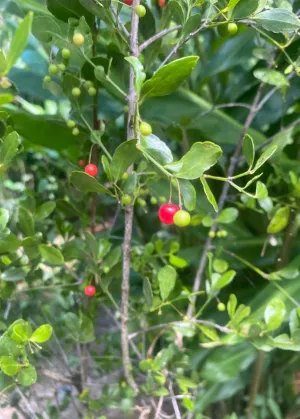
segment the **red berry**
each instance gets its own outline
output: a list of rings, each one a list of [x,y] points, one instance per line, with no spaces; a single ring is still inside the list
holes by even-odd
[[[85,168],[85,173],[86,173],[91,176],[96,176],[98,172],[98,168],[97,167],[95,164],[88,164]]]
[[[95,286],[91,285],[87,286],[86,286],[84,290],[85,295],[89,297],[91,297],[95,295],[96,294],[96,290]]]
[[[85,161],[82,159],[81,158],[78,162],[78,165],[82,167],[86,166],[85,165]]]
[[[164,0],[158,0],[158,3],[159,7],[164,8],[166,4],[166,1]]]
[[[125,4],[129,6],[131,6],[133,2],[133,0],[125,0]]]
[[[162,205],[159,210],[159,217],[162,223],[167,224],[169,225],[174,224],[173,218],[176,212],[180,210],[180,209],[177,205],[169,203]]]

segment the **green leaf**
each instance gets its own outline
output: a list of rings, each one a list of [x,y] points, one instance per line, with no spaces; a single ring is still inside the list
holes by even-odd
[[[234,294],[230,294],[229,300],[227,305],[227,309],[230,319],[233,319],[234,316],[236,311],[237,303],[237,299],[235,295]]]
[[[108,254],[103,261],[102,264],[103,267],[107,267],[110,269],[116,265],[120,260],[122,255],[122,250],[121,246],[117,246],[119,247],[116,247],[108,253]]]
[[[266,185],[259,181],[256,184],[256,190],[255,197],[258,199],[264,199],[268,197],[268,191]]]
[[[22,268],[12,267],[2,273],[1,277],[3,281],[8,282],[16,282],[22,280],[26,277],[27,274]]]
[[[179,182],[181,195],[183,199],[184,205],[188,211],[192,211],[195,209],[196,205],[196,191],[192,183],[187,180],[183,179],[180,179]],[[176,181],[172,179],[172,183],[178,191],[178,186]]]
[[[34,236],[35,233],[34,222],[33,218],[31,214],[26,208],[22,207],[20,207],[19,210],[19,223],[22,230],[27,236]]]
[[[246,18],[250,16],[255,12],[258,7],[259,3],[259,0],[250,0],[252,1],[246,0],[240,0],[236,7],[234,9],[232,14],[232,18],[235,19],[239,19]]]
[[[29,323],[25,323],[24,325],[20,324],[15,325],[13,328],[13,334],[11,335],[11,339],[16,341],[18,343],[26,343],[30,338],[32,334],[32,329]]]
[[[64,263],[64,259],[62,254],[57,248],[43,244],[42,244],[40,245],[39,246],[39,250],[44,261],[52,265],[60,265]]]
[[[231,270],[229,271],[228,271],[221,276],[220,276],[216,282],[212,284],[212,286],[211,290],[213,291],[221,289],[228,285],[230,283],[231,283],[235,276],[237,271]]]
[[[113,180],[117,182],[130,166],[136,161],[140,154],[140,153],[136,147],[137,140],[133,139],[124,142],[119,146],[118,146],[113,156],[113,158],[110,164],[110,169]]]
[[[283,230],[288,224],[290,213],[290,211],[289,207],[285,206],[278,209],[273,216],[269,224],[267,229],[267,233],[272,234],[278,233],[279,232]]]
[[[231,207],[229,208],[224,209],[218,217],[217,220],[220,223],[225,224],[229,224],[234,222],[238,217],[239,212],[238,211],[236,208]]]
[[[39,242],[36,238],[28,237],[22,241],[22,245],[26,254],[29,258],[30,259],[34,259],[39,257],[40,255],[39,249],[38,246]]]
[[[282,300],[278,298],[273,298],[269,303],[266,308],[264,313],[264,317],[268,330],[273,331],[279,328],[283,321],[285,316],[286,310],[285,304]]]
[[[2,356],[0,359],[0,367],[4,373],[5,374],[9,376],[13,376],[17,374],[21,366],[12,356]]]
[[[150,308],[152,307],[153,303],[153,295],[151,286],[150,282],[148,278],[144,278],[143,283],[143,292],[147,306]]]
[[[143,150],[144,150],[161,165],[165,165],[172,162],[173,158],[171,150],[167,147],[167,145],[156,136],[152,134],[145,137],[141,135],[141,145]]]
[[[188,389],[190,388],[194,389],[197,388],[197,383],[196,383],[192,380],[190,378],[184,377],[177,377],[176,380],[180,388],[183,392],[184,393],[188,393]]]
[[[2,232],[5,228],[8,222],[9,218],[9,212],[5,209],[4,208],[0,208],[0,232]]]
[[[92,192],[96,192],[109,194],[109,195],[113,196],[113,195],[108,189],[103,186],[93,177],[83,172],[77,171],[73,171],[70,177],[70,181],[75,187],[78,190],[85,193]]]
[[[162,297],[163,301],[165,301],[168,297],[174,288],[176,281],[176,271],[172,266],[168,265],[166,265],[166,266],[160,269],[158,273],[158,279],[161,297]]]
[[[247,306],[246,306],[243,304],[241,304],[236,311],[232,320],[232,321],[236,326],[240,324],[244,319],[250,316],[251,312],[251,307]]]
[[[64,317],[64,321],[73,339],[78,342],[83,343],[87,343],[91,342],[95,339],[94,330],[94,326],[92,320],[87,316],[81,313],[80,317],[79,317],[73,313],[67,313]]]
[[[222,149],[217,145],[211,142],[198,142],[194,143],[190,150],[179,161],[166,165],[166,168],[174,172],[178,178],[190,179],[190,180],[198,178],[206,171],[217,163],[222,154]]]
[[[256,69],[253,73],[256,78],[264,83],[279,87],[287,87],[289,86],[289,82],[286,76],[280,72],[275,70],[264,68],[260,69]]]
[[[227,261],[226,260],[218,259],[214,259],[213,262],[213,269],[218,273],[223,273],[227,270],[229,266]]]
[[[19,135],[14,131],[8,135],[4,139],[0,148],[0,172],[6,170],[6,167],[12,160],[16,155],[17,154],[20,141]]]
[[[170,255],[169,258],[169,263],[175,267],[178,268],[185,268],[187,265],[187,261],[184,259],[175,255]]]
[[[218,205],[214,195],[209,186],[204,176],[200,176],[200,180],[203,186],[205,194],[208,200],[211,204],[216,212],[218,212]]]
[[[252,137],[247,134],[246,134],[243,140],[242,150],[250,169],[252,168],[254,161],[255,156],[255,152],[254,143]]]
[[[37,379],[37,375],[35,367],[31,365],[28,366],[23,368],[19,371],[17,378],[17,381],[20,385],[25,386],[29,386],[35,383]]]
[[[85,16],[87,20],[91,23],[92,21],[92,16],[85,7],[84,8],[79,0],[72,0],[72,5],[69,0],[47,0],[47,7],[50,12],[57,18],[63,21],[68,22],[69,18],[79,19],[81,16]]]
[[[8,52],[7,57],[7,67],[6,71],[9,72],[20,56],[25,48],[27,44],[31,31],[32,22],[33,18],[33,12],[29,12],[22,22],[21,22],[16,31]]]
[[[216,331],[216,330],[211,327],[206,326],[202,325],[199,325],[199,328],[205,336],[209,338],[210,340],[215,341],[219,341],[219,337]]]
[[[0,254],[12,252],[16,251],[20,245],[20,242],[14,234],[10,233],[10,234],[0,240]]]
[[[36,329],[33,333],[30,339],[32,341],[38,343],[43,343],[47,341],[51,338],[52,332],[52,328],[50,325],[46,324],[45,324]]]
[[[273,8],[275,9],[267,10],[263,11],[255,16],[253,19],[258,23],[265,29],[272,32],[277,33],[282,33],[293,32],[299,29],[300,25],[299,18],[293,13],[285,9]]]
[[[256,163],[254,167],[251,171],[251,174],[255,173],[270,157],[274,154],[277,149],[277,145],[272,145],[266,149],[259,158]]]
[[[37,208],[34,218],[36,219],[34,220],[40,221],[45,219],[53,212],[56,207],[56,203],[52,201],[47,201],[49,202],[46,202]]]
[[[189,77],[197,63],[199,57],[195,56],[191,56],[176,60],[164,66],[155,73],[151,79],[146,81],[143,85],[141,95],[142,93],[143,98],[154,96],[164,96],[169,94],[175,90]]]
[[[0,49],[0,76],[6,74],[7,64],[6,56],[4,54]]]
[[[135,88],[137,95],[140,92],[144,81],[146,77],[146,75],[144,71],[144,68],[142,64],[139,60],[139,59],[133,56],[129,56],[131,57],[125,57],[125,60],[129,62],[129,63],[133,69],[134,72]]]
[[[0,106],[11,102],[14,100],[14,96],[12,94],[8,93],[2,94],[4,93],[0,94]]]
[[[108,158],[103,154],[101,158],[102,165],[105,173],[109,181],[113,180],[112,179],[112,175],[111,173],[110,164]]]

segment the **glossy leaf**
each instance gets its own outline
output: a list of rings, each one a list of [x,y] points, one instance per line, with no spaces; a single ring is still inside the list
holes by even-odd
[[[113,158],[110,164],[110,169],[113,180],[117,182],[130,166],[136,161],[140,154],[136,147],[137,140],[133,139],[122,143],[116,150],[113,156]]]
[[[249,168],[252,168],[254,161],[255,156],[255,152],[254,143],[252,137],[246,134],[243,140],[243,144],[242,149],[243,149],[243,153],[249,166]]]
[[[17,154],[20,141],[19,135],[14,131],[6,136],[4,139],[0,147],[0,172],[5,170],[7,165],[9,164],[16,155]]]
[[[17,374],[21,366],[12,356],[2,356],[0,359],[0,367],[4,373],[5,374],[9,376],[13,376]]]
[[[34,222],[33,216],[31,214],[26,208],[22,207],[20,207],[19,210],[19,223],[22,230],[27,236],[34,236],[35,233]]]
[[[194,187],[190,181],[184,179],[180,179],[179,181],[181,194],[184,204],[185,208],[189,211],[193,211],[195,209],[196,205],[196,191]],[[174,179],[172,182],[174,187],[178,190],[178,186],[176,181]]]
[[[281,325],[284,319],[286,311],[286,308],[284,303],[281,299],[277,298],[274,298],[274,299],[270,301],[265,310],[264,315],[265,320],[268,330],[272,331],[278,329]]]
[[[269,234],[273,234],[277,233],[281,231],[287,226],[289,220],[290,212],[290,211],[289,207],[281,207],[276,211],[271,220],[268,226],[267,231]]]
[[[266,186],[262,182],[258,181],[256,185],[256,191],[255,195],[257,199],[266,199],[268,196],[268,191]]]
[[[237,303],[237,299],[235,295],[234,294],[230,294],[229,300],[227,305],[227,309],[230,319],[233,319],[234,316],[236,311]]]
[[[165,165],[172,162],[173,158],[171,150],[167,147],[167,145],[156,136],[152,134],[145,137],[141,135],[141,145],[143,149],[144,150],[153,158],[159,163],[162,165]]]
[[[37,375],[35,367],[31,365],[22,368],[19,372],[17,376],[17,381],[20,385],[25,386],[29,386],[33,384],[37,381]]]
[[[289,86],[289,82],[286,76],[285,76],[280,72],[275,70],[262,68],[264,69],[256,69],[253,74],[256,78],[264,83],[279,87],[285,87]]]
[[[92,192],[107,193],[105,194],[113,195],[108,189],[103,186],[93,177],[83,172],[77,171],[72,172],[72,173],[70,177],[70,181],[76,188],[78,190],[85,193]]]
[[[217,145],[213,143],[209,142],[199,142],[194,144],[188,152],[178,161],[171,164],[166,165],[166,168],[170,170],[175,173],[178,178],[190,179],[190,180],[198,178],[206,171],[211,167],[215,165],[221,156],[222,152],[221,148]]]
[[[38,207],[34,216],[35,220],[40,221],[45,219],[49,217],[56,207],[56,203],[52,201],[49,201],[42,204],[42,205]]]
[[[39,246],[39,250],[44,261],[52,265],[60,265],[64,263],[64,259],[62,253],[57,248],[43,244],[42,244],[40,245]]]
[[[258,7],[259,3],[259,0],[251,0],[250,2],[247,0],[240,0],[239,2],[234,9],[232,14],[232,18],[235,19],[239,19],[246,18],[250,16],[255,12]]]
[[[275,9],[267,10],[263,11],[255,16],[254,20],[258,23],[265,29],[272,32],[279,33],[293,32],[299,29],[300,25],[299,18],[293,13],[285,9],[273,8]]]
[[[176,271],[172,266],[168,265],[166,265],[166,266],[160,269],[158,273],[158,279],[161,297],[162,297],[163,301],[167,300],[167,299],[174,288],[175,287],[176,279]]]
[[[230,207],[225,209],[220,213],[220,214],[217,219],[219,223],[226,224],[230,224],[234,222],[238,217],[239,212],[238,211],[236,208]]]
[[[125,60],[129,62],[133,69],[135,78],[134,77],[135,83],[135,89],[138,95],[142,87],[144,81],[146,77],[143,66],[139,59],[133,56],[130,57],[125,57]]]
[[[219,278],[216,282],[212,284],[212,291],[219,290],[223,288],[229,284],[230,283],[231,283],[234,278],[236,274],[236,271],[232,270],[228,271],[221,276]]]
[[[3,272],[1,276],[1,279],[6,282],[16,282],[22,280],[26,277],[27,273],[21,268],[15,267],[11,267]]]
[[[270,157],[274,154],[277,149],[277,145],[272,145],[266,149],[259,158],[256,163],[254,167],[251,171],[251,174],[255,173],[266,161],[270,159]]]
[[[199,57],[195,56],[185,57],[174,61],[164,66],[155,73],[151,79],[146,81],[143,86],[141,93],[143,98],[154,96],[163,96],[167,95],[171,93],[175,90],[189,77],[197,63]]]
[[[204,189],[205,194],[208,200],[211,204],[216,212],[218,212],[218,205],[213,193],[210,188],[204,176],[200,176],[200,180]]]

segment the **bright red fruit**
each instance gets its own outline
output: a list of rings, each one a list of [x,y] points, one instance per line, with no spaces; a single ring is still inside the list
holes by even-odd
[[[129,6],[131,6],[133,2],[133,0],[125,0],[124,3]]]
[[[95,164],[88,164],[85,168],[85,173],[86,173],[91,176],[96,176],[98,172],[98,168],[97,167]]]
[[[82,159],[81,158],[78,162],[79,166],[84,167],[85,165],[85,161]]]
[[[85,295],[89,297],[91,297],[95,295],[96,294],[96,290],[95,286],[91,285],[87,286],[86,286],[84,290]]]
[[[169,225],[174,224],[173,218],[176,212],[180,210],[180,209],[177,205],[169,203],[162,205],[159,210],[159,217],[162,223],[167,224]]]
[[[158,0],[158,3],[159,7],[164,8],[166,4],[166,1],[164,0]]]

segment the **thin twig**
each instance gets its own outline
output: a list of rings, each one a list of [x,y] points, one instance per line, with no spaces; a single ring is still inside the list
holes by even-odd
[[[36,415],[31,406],[29,402],[22,391],[18,386],[16,389],[18,393],[23,401],[27,409],[30,413],[31,414],[31,418],[38,419],[37,415]]]
[[[252,123],[256,115],[258,102],[259,103],[264,85],[265,84],[261,83],[257,91],[247,118],[245,122],[237,145],[234,153],[230,160],[227,176],[231,178],[234,174],[242,148],[243,139],[248,129]],[[199,292],[201,285],[202,279],[206,264],[208,252],[212,243],[212,239],[208,237],[205,243],[204,247],[197,272],[195,278],[193,288],[193,293]],[[226,202],[230,186],[230,185],[227,181],[223,186],[222,192],[218,202],[219,211],[214,220],[214,222],[211,228],[211,232],[215,232],[217,227],[217,223],[216,221],[218,216],[224,207]],[[189,304],[187,311],[187,316],[191,317],[193,312],[193,308],[195,305],[197,299],[196,295],[192,297],[192,303]]]
[[[235,107],[242,107],[247,109],[251,109],[251,105],[244,103],[236,102],[232,102],[230,103],[217,105],[213,105],[212,108],[206,111],[205,111],[192,120],[191,124],[193,123],[199,118],[203,117],[212,112],[219,109]]]
[[[140,45],[139,50],[140,53],[150,45],[154,42],[168,34],[177,30],[178,30],[182,29],[182,25],[178,25],[171,28],[165,29],[158,33],[153,36],[144,42]]]
[[[130,36],[130,34],[123,23],[122,22],[119,15],[116,10],[113,4],[111,2],[111,7],[110,5],[111,10],[115,17],[117,21],[117,22],[125,35],[125,36],[129,38]]]
[[[171,399],[171,400],[173,407],[176,419],[181,419],[181,415],[176,398],[175,397],[172,385],[172,383],[170,383],[169,386],[169,391]]]
[[[133,339],[140,335],[154,330],[172,327],[175,326],[179,326],[183,323],[179,321],[173,321],[175,322],[171,322],[152,326],[146,329],[138,331],[133,333],[128,336],[129,340]],[[192,320],[188,323],[195,324],[201,324],[213,327],[214,328],[219,330],[224,333],[228,334],[233,332],[233,330],[229,328],[222,326],[210,321],[204,320],[198,320],[190,319]]]
[[[160,417],[160,413],[163,405],[164,399],[164,398],[162,395],[159,400],[155,414],[154,419],[159,419]]]

